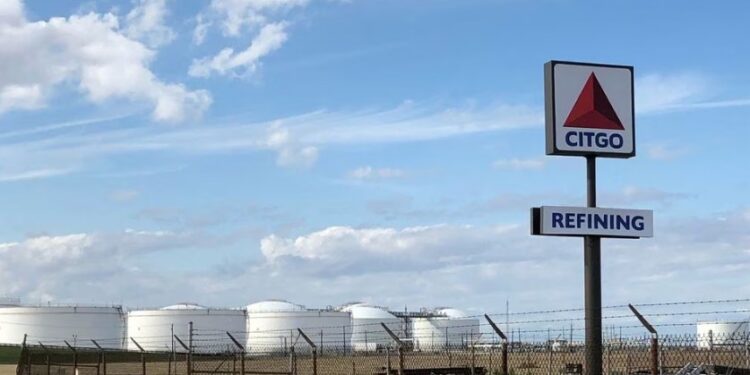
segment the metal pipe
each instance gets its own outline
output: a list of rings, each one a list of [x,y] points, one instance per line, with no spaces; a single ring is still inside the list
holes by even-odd
[[[584,241],[584,283],[585,305],[585,333],[586,339],[585,352],[585,375],[602,375],[602,330],[601,299],[601,238],[597,236],[585,236]],[[596,156],[586,156],[587,174],[587,207],[596,207]]]

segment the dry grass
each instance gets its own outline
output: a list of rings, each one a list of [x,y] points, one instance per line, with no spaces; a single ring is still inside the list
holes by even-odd
[[[501,365],[500,351],[476,351],[473,356],[468,350],[435,353],[406,352],[404,360],[405,368],[469,367],[473,365],[486,368],[490,373],[499,372]],[[565,365],[584,362],[582,349],[570,352],[529,351],[509,353],[509,366],[512,375],[556,375],[562,373]],[[335,356],[322,356],[317,363],[318,375],[333,375],[374,374],[382,371],[390,360],[392,369],[398,369],[399,360],[397,353],[373,353]],[[745,367],[750,361],[750,357],[745,350],[716,350],[710,352],[693,348],[672,348],[663,351],[662,364],[669,373],[689,362],[696,363],[713,363],[735,367]],[[610,375],[631,374],[639,370],[648,370],[650,365],[650,354],[647,348],[638,349],[626,348],[618,349],[610,348],[603,353],[604,372]],[[241,361],[237,356],[211,357],[195,357],[193,366],[195,375],[216,374],[240,374]],[[248,356],[245,360],[245,374],[288,374],[293,364],[289,356],[263,357]],[[171,374],[186,375],[187,370],[184,360],[173,363],[146,359],[146,375],[167,375]],[[107,375],[139,375],[143,372],[141,362],[134,358],[121,358],[121,361],[113,361],[107,364]],[[309,353],[296,357],[296,375],[312,375],[313,362]],[[51,366],[49,373],[55,375],[73,375],[72,364],[66,361],[64,366]],[[95,362],[80,361],[79,375],[97,375]],[[47,375],[47,367],[44,363],[35,362],[29,375]],[[0,375],[10,375],[15,373],[15,366],[7,366]]]
[[[0,365],[0,375],[15,375],[16,373],[16,365]]]

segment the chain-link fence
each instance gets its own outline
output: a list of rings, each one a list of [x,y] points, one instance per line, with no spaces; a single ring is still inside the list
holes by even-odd
[[[23,346],[17,375],[176,375],[221,374],[251,375],[256,374],[277,375],[358,374],[477,374],[536,375],[581,374],[584,366],[584,347],[581,343],[550,340],[539,342],[499,342],[449,346],[432,350],[419,350],[397,340],[391,345],[373,350],[353,350],[351,346],[320,346],[301,333],[287,347],[281,348],[277,346],[246,348],[238,341],[232,349],[217,341],[215,345],[200,337],[193,338],[193,344],[170,352],[124,351],[120,350],[33,345]],[[747,334],[726,336],[710,335],[671,335],[658,338],[649,337],[609,340],[604,343],[603,362],[605,375],[658,374],[711,374],[750,375],[750,338]]]

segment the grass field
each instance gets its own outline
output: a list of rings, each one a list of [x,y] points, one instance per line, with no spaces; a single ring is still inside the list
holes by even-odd
[[[16,365],[20,356],[21,348],[17,346],[0,346],[0,365]]]

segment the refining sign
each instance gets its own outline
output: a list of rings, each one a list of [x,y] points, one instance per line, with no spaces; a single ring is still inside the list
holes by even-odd
[[[546,151],[547,155],[592,156],[627,158],[635,156],[635,148],[633,91],[633,67],[627,66],[551,61],[545,64]]]
[[[541,235],[572,236],[591,236],[625,238],[653,237],[653,212],[649,210],[615,209],[603,208],[544,206],[539,208],[532,208],[532,234]]]

